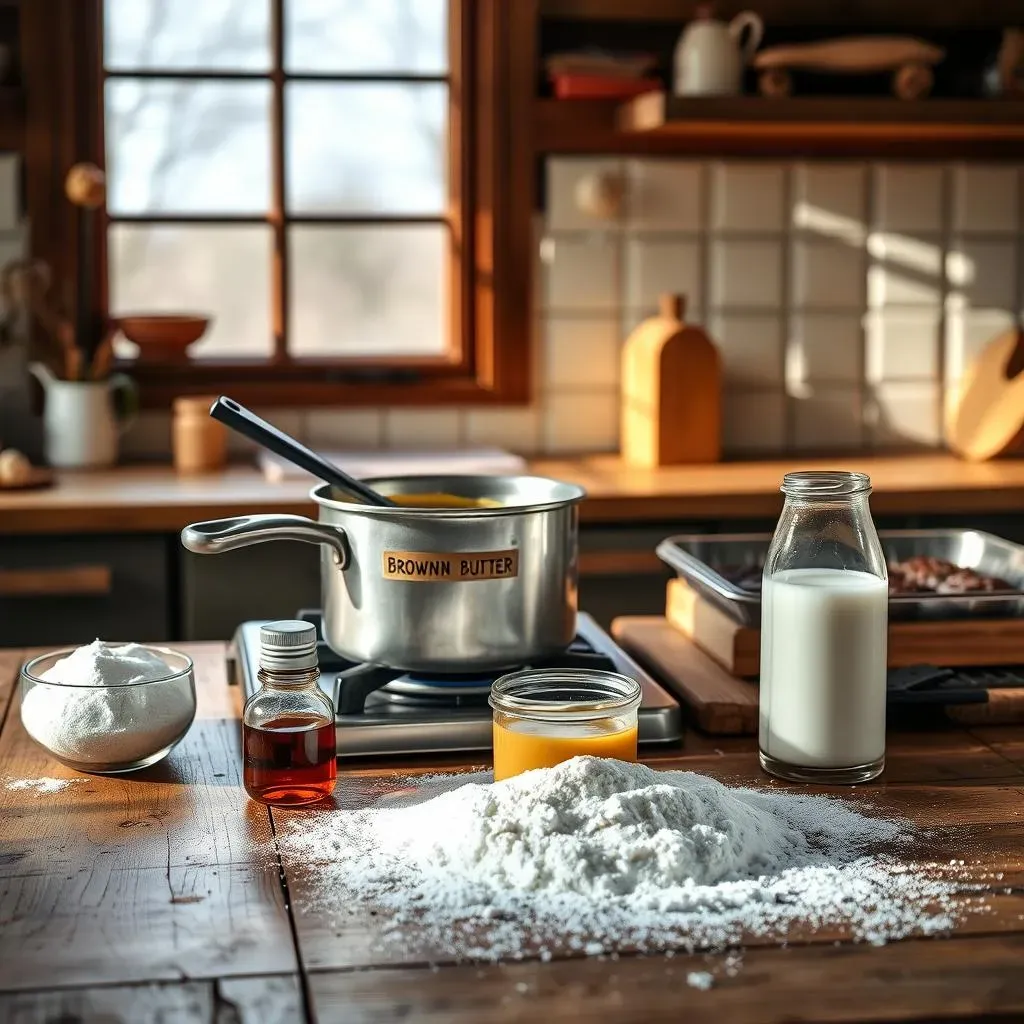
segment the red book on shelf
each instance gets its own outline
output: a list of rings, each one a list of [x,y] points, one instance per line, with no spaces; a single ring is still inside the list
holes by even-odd
[[[551,78],[555,99],[572,99],[629,98],[662,88],[659,80],[651,78],[633,78],[599,75],[571,74],[553,74]]]

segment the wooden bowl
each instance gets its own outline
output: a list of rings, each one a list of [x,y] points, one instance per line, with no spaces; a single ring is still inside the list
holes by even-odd
[[[143,362],[179,362],[187,360],[187,349],[204,335],[210,323],[210,317],[198,315],[132,315],[118,318],[118,326],[125,337],[139,347],[139,360]]]

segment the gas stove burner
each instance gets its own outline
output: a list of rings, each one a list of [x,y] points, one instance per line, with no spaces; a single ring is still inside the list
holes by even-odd
[[[477,707],[488,707],[487,701],[490,691],[489,685],[471,689],[460,688],[456,691],[448,690],[440,692],[431,687],[418,692],[395,689],[395,683],[391,683],[369,695],[366,699],[364,708],[378,707],[385,704],[395,707],[401,707],[425,709]]]
[[[463,697],[488,695],[496,675],[472,676],[460,676],[454,675],[447,677],[419,674],[406,674],[387,683],[382,689],[388,694],[420,698],[427,697],[432,700],[446,700],[455,701]]]
[[[321,613],[304,610],[297,617],[316,625],[321,641],[318,647],[321,689],[334,700],[339,757],[490,750],[492,739],[492,713],[487,701],[493,680],[514,668],[485,673],[413,673],[378,665],[356,664],[330,649],[323,641]],[[591,617],[582,612],[578,618],[578,636],[565,651],[518,668],[591,668],[618,672],[640,680],[643,694],[639,720],[640,744],[670,742],[681,735],[681,715],[678,703],[645,672]],[[259,621],[242,623],[235,637],[236,677],[248,695],[258,690]]]

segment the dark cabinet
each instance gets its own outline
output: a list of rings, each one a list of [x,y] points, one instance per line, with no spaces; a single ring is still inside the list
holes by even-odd
[[[173,559],[168,538],[162,535],[87,536],[83,537],[22,536],[0,540],[0,646],[21,647],[87,643],[95,639],[152,642],[171,640],[174,634],[173,611],[175,605]]]

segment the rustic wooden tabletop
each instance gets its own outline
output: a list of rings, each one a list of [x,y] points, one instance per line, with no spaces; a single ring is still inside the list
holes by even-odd
[[[785,948],[765,943],[743,950],[742,968],[731,977],[712,956],[572,958],[487,965],[431,962],[428,949],[409,957],[374,952],[375,919],[358,913],[340,923],[304,906],[302,872],[274,844],[275,814],[247,801],[241,788],[237,691],[227,685],[223,644],[195,644],[185,648],[195,657],[200,698],[196,722],[185,740],[164,763],[126,777],[75,776],[30,740],[21,727],[17,675],[26,651],[0,652],[0,1021],[38,1022],[183,1021],[485,1021],[714,1021],[1024,1019],[1024,727],[952,730],[892,736],[885,782],[856,790],[875,805],[932,827],[936,855],[964,857],[980,874],[1003,873],[989,895],[990,913],[969,916],[949,938],[905,940],[882,947],[849,943],[834,931],[795,937]],[[663,766],[684,766],[733,783],[759,779],[750,740],[706,740],[692,734]],[[46,778],[79,780],[50,794],[14,782]],[[693,970],[715,971],[716,985],[699,992],[685,982]],[[384,770],[363,765],[348,776],[349,784],[369,784]]]

